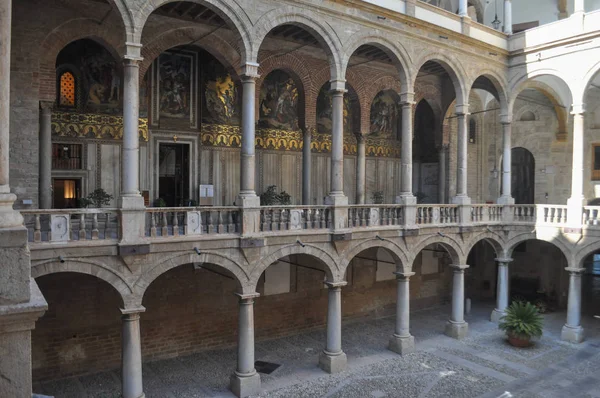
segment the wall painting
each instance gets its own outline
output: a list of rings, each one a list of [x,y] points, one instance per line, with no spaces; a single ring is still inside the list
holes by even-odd
[[[318,133],[327,134],[331,134],[332,128],[332,95],[329,89],[330,85],[331,84],[327,83],[321,87],[317,100],[317,129]],[[343,123],[344,129],[344,134],[351,134],[356,132],[360,125],[358,118],[360,114],[360,110],[358,108],[358,102],[356,94],[351,86],[347,85],[347,92],[344,96],[344,119]]]
[[[239,125],[241,118],[241,89],[233,80],[231,75],[227,69],[214,57],[206,51],[202,51],[199,58],[203,61],[200,66],[202,87],[201,89],[202,97],[202,119],[203,123],[223,125]]]
[[[384,90],[377,94],[371,105],[370,122],[370,135],[376,137],[391,139],[397,139],[399,130],[400,110],[398,103],[398,97],[392,90]]]
[[[294,82],[288,74],[280,70],[275,70],[268,75],[263,82],[260,92],[260,99],[259,103],[260,111],[259,127],[264,128],[269,128],[292,131],[299,130],[298,117],[298,105],[299,95],[298,90]]]
[[[193,57],[189,54],[181,52],[169,52],[162,53],[159,57],[158,64],[159,93],[158,98],[159,116],[162,117],[184,119],[191,119],[193,103],[192,96],[192,90],[194,66]]]

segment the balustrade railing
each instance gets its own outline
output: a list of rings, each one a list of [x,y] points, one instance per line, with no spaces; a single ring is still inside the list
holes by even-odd
[[[348,226],[351,228],[367,227],[382,226],[398,226],[403,224],[404,216],[403,205],[394,205],[374,204],[372,205],[353,205],[348,208]]]
[[[416,222],[420,225],[438,225],[458,223],[459,221],[458,205],[438,205],[432,204],[430,205],[417,205],[417,211]]]
[[[567,205],[536,205],[537,209],[537,215],[536,219],[538,224],[542,224],[559,225],[567,223]]]
[[[511,205],[512,210],[513,214],[513,222],[529,222],[536,223],[536,205]]]
[[[503,221],[502,220],[503,205],[489,204],[477,205],[472,205],[471,210],[471,221],[475,223],[499,222]]]
[[[589,226],[600,226],[600,206],[585,206],[583,209],[583,213],[582,224]]]
[[[146,214],[145,229],[147,237],[164,237],[188,235],[235,234],[241,232],[241,212],[239,207],[181,207],[179,208],[149,208],[145,209]]]
[[[260,232],[267,232],[303,230],[317,230],[330,228],[332,223],[332,207],[326,206],[262,206],[260,210]]]
[[[28,240],[35,243],[40,242],[65,243],[72,241],[99,240],[119,240],[120,218],[116,209],[73,209],[21,210],[24,220],[24,224],[28,231]]]

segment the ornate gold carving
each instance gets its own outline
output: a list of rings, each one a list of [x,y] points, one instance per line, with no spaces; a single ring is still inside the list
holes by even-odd
[[[54,111],[52,114],[52,134],[58,136],[103,139],[109,138],[120,140],[123,136],[123,116],[112,115],[64,112]],[[148,141],[148,118],[139,118],[139,135],[144,141]]]

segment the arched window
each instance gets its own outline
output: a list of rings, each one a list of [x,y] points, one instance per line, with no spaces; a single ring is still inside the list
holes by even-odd
[[[469,143],[475,143],[476,141],[476,135],[477,125],[475,120],[474,119],[470,119],[469,122],[469,129],[468,133],[469,139]]]
[[[65,71],[60,75],[59,80],[59,100],[58,102],[59,106],[68,107],[76,107],[76,82],[75,77],[73,73],[69,71]]]

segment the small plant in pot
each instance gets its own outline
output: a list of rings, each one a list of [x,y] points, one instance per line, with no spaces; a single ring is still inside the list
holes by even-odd
[[[518,301],[513,301],[511,305],[507,308],[506,313],[500,320],[499,328],[506,332],[510,344],[516,347],[528,347],[532,344],[531,339],[541,337],[543,332],[543,319],[535,305],[528,302]]]

